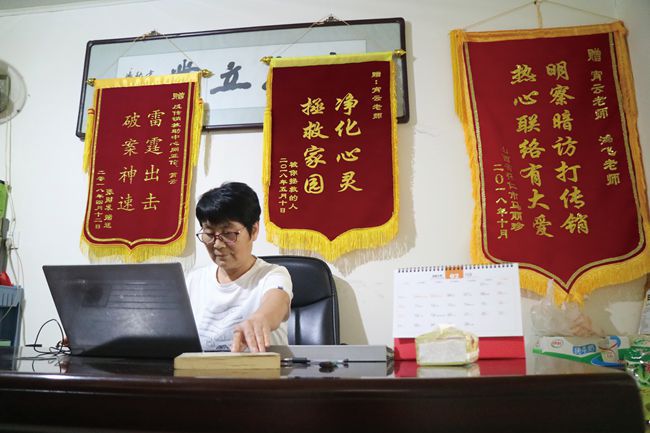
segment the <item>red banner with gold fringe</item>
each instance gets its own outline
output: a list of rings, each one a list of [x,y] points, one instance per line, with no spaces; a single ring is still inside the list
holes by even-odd
[[[89,175],[89,187],[82,236],[82,245],[88,248],[91,257],[114,255],[122,256],[126,261],[141,261],[151,256],[180,254],[185,246],[192,169],[196,162],[201,131],[203,110],[199,95],[199,73],[177,75],[95,80],[94,103],[89,115],[86,139],[85,165]]]
[[[457,110],[465,128],[468,151],[471,160],[475,202],[472,255],[476,262],[519,262],[522,270],[522,285],[543,295],[549,277],[566,294],[579,301],[594,288],[637,278],[650,271],[650,256],[647,245],[648,223],[647,200],[636,123],[636,106],[623,25],[619,24],[567,28],[471,33],[452,31],[452,52],[455,68]]]
[[[267,109],[265,119],[265,213],[267,239],[283,248],[314,250],[330,260],[354,249],[375,247],[390,241],[397,231],[398,203],[396,152],[396,110],[393,53],[374,53],[362,55],[345,55],[289,59],[285,58],[272,59],[267,84]]]

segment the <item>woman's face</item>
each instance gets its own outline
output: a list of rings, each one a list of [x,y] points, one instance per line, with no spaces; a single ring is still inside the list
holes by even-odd
[[[254,223],[250,234],[244,225],[235,221],[228,221],[217,225],[213,225],[209,223],[202,223],[202,232],[213,236],[214,241],[210,243],[205,244],[210,258],[224,271],[230,275],[234,274],[236,275],[233,279],[241,275],[249,269],[252,264],[252,253],[253,243],[257,238],[259,230],[259,222]]]

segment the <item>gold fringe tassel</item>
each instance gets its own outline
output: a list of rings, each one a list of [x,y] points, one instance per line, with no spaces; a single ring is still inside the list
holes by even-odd
[[[270,60],[270,67],[267,80],[267,104],[264,116],[264,156],[263,171],[265,227],[268,241],[284,249],[303,249],[317,252],[327,260],[332,261],[344,254],[354,250],[379,247],[391,241],[397,235],[399,219],[399,197],[397,149],[397,100],[395,82],[395,68],[392,56],[399,54],[392,52],[329,56],[317,56],[294,58],[274,58]],[[332,241],[318,231],[304,229],[283,229],[271,222],[268,209],[271,165],[272,136],[271,132],[272,118],[272,86],[273,68],[278,67],[288,67],[368,62],[371,61],[390,61],[391,131],[392,162],[393,174],[393,213],[387,222],[380,226],[374,227],[354,229],[347,231]]]
[[[200,94],[200,86],[201,72],[194,73],[130,78],[122,78],[95,80],[94,86],[95,90],[93,107],[89,109],[84,152],[84,171],[88,173],[90,166],[92,149],[94,148],[95,132],[95,115],[98,104],[99,89],[118,87],[125,87],[193,82],[197,83],[192,97],[194,108],[190,122],[191,127],[189,149],[190,166],[187,171],[186,181],[191,186],[194,168],[198,162],[201,134],[203,125],[204,107]],[[142,244],[132,248],[122,244],[98,244],[88,241],[82,231],[80,245],[81,250],[93,261],[104,259],[108,257],[115,256],[128,263],[136,263],[159,257],[180,256],[185,249],[189,222],[190,193],[187,193],[182,204],[184,210],[180,216],[182,220],[182,233],[177,239],[164,245],[152,244]]]
[[[476,135],[472,121],[471,104],[467,82],[467,78],[464,48],[467,37],[467,33],[461,30],[453,30],[450,35],[452,59],[453,81],[455,110],[463,127],[467,152],[470,161],[472,190],[474,206],[472,217],[472,235],[470,245],[470,254],[474,262],[481,263],[489,262],[483,255],[481,245],[482,239],[480,231],[481,223],[481,215],[480,180],[478,163]]]
[[[91,157],[91,151],[94,147],[95,125],[95,110],[96,102],[94,101],[92,107],[88,109],[87,116],[87,126],[85,135],[84,140],[83,169],[84,173],[88,173],[90,165]],[[98,92],[95,92],[93,99],[96,100],[98,96]]]
[[[650,253],[648,244],[650,229],[646,184],[637,125],[637,111],[634,86],[626,40],[627,31],[621,20],[613,23],[585,26],[527,30],[514,30],[470,33],[455,29],[450,33],[451,55],[454,80],[454,97],[455,109],[463,127],[467,151],[470,162],[474,207],[472,222],[473,226],[470,249],[472,260],[476,263],[487,263],[491,262],[483,251],[483,239],[480,227],[482,214],[480,194],[480,169],[478,165],[476,133],[473,123],[472,107],[467,80],[466,42],[485,42],[518,39],[529,39],[551,37],[576,36],[600,33],[613,33],[624,113],[628,130],[628,138],[635,171],[638,197],[643,224],[643,232],[646,242],[642,251],[630,259],[589,269],[579,276],[573,283],[569,295],[554,281],[554,293],[556,302],[570,301],[582,303],[587,295],[597,288],[613,284],[618,284],[638,278],[650,272]],[[545,295],[549,277],[533,270],[524,269],[520,271],[521,286],[540,295]]]
[[[464,37],[467,34],[461,30],[454,30],[450,32],[451,54],[451,59],[453,78],[453,91],[455,112],[464,126],[467,120],[465,113],[464,91],[467,87],[466,75],[463,51]]]
[[[88,256],[91,262],[95,262],[114,257],[126,263],[140,263],[155,258],[180,256],[184,250],[186,241],[185,242],[185,233],[177,241],[164,245],[140,245],[132,249],[122,245],[107,245],[91,244],[82,237],[82,241],[80,245],[81,251]]]

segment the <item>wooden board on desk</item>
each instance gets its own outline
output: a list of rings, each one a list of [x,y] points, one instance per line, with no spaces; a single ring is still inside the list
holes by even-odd
[[[281,368],[267,368],[241,369],[174,369],[174,377],[189,377],[212,378],[229,378],[252,379],[279,379],[281,376]]]
[[[255,353],[243,352],[236,353],[232,352],[205,352],[201,353],[185,353],[178,356],[174,359],[174,370],[243,370],[266,369],[280,369],[280,354],[271,352],[259,352]]]

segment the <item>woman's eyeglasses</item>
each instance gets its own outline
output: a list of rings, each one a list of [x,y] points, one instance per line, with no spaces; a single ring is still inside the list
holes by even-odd
[[[237,231],[218,233],[198,232],[196,235],[199,241],[207,245],[214,243],[218,239],[223,242],[229,244],[234,244],[237,240],[238,235],[240,234],[241,230]]]

